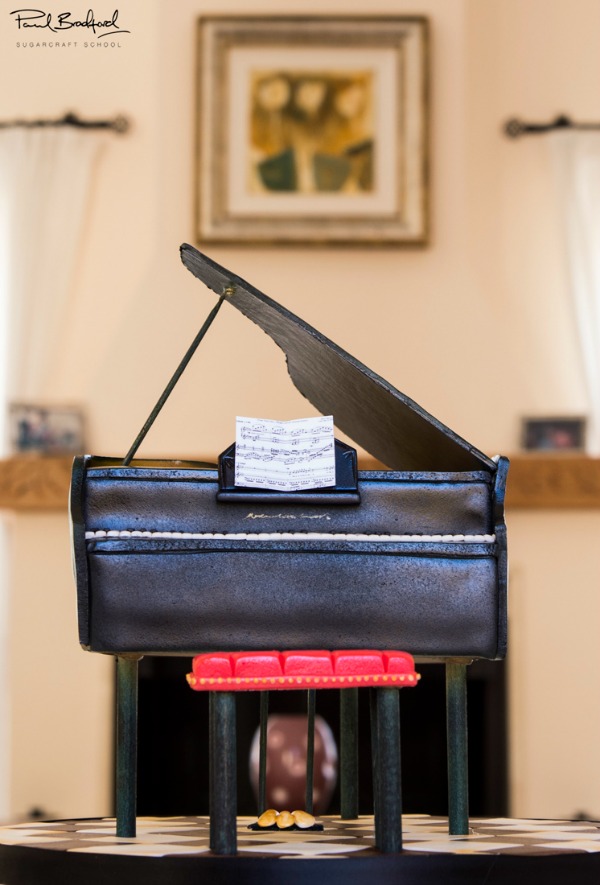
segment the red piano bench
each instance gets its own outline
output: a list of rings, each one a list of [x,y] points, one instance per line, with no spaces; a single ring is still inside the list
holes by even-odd
[[[342,817],[358,817],[357,772],[357,740],[356,717],[358,688],[371,688],[371,724],[374,810],[376,845],[382,853],[400,852],[402,847],[399,702],[398,688],[416,686],[420,677],[415,671],[413,657],[406,652],[361,650],[294,650],[289,651],[215,652],[195,656],[187,681],[193,690],[210,692],[209,790],[210,796],[210,848],[216,854],[235,854],[237,849],[236,828],[237,787],[236,764],[236,720],[235,697],[238,691],[261,691],[260,725],[259,816],[266,810],[266,780],[268,692],[275,690],[306,690],[308,719],[306,785],[306,811],[312,813],[315,695],[316,689],[341,689],[341,769]]]

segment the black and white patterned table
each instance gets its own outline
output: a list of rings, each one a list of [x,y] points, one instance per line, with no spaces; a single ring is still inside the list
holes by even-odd
[[[401,883],[405,885],[476,883],[491,885],[542,882],[546,885],[600,884],[600,822],[508,819],[473,819],[469,836],[448,836],[446,819],[420,815],[403,816],[404,849],[402,854],[382,856],[374,849],[373,820],[370,815],[348,822],[329,815],[318,819],[325,825],[321,832],[249,831],[248,826],[255,818],[238,818],[238,854],[234,857],[215,856],[209,850],[209,822],[207,817],[139,818],[136,839],[117,838],[114,819],[99,819],[29,823],[0,828],[0,885],[82,885],[143,883],[149,885],[181,885],[203,881],[210,883],[276,882],[286,885],[307,882],[316,885],[320,882],[363,885],[372,876],[374,885]]]

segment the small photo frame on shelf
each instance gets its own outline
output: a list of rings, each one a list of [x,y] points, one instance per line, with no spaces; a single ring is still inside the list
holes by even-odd
[[[525,418],[522,422],[522,447],[525,451],[546,452],[567,452],[580,453],[585,450],[585,441],[586,419],[581,417],[546,417],[542,418]]]
[[[84,419],[82,410],[74,406],[63,406],[34,403],[14,403],[9,405],[9,439],[11,452],[15,455],[50,455],[54,456],[83,454],[84,450]]]
[[[198,66],[196,232],[199,243],[288,244],[425,245],[428,234],[428,19],[419,16],[361,17],[200,17],[198,21]]]

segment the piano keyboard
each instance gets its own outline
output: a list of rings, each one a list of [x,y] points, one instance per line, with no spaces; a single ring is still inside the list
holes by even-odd
[[[192,533],[188,532],[124,530],[95,530],[84,533],[87,540],[145,538],[154,539],[203,540],[233,540],[266,541],[282,540],[289,541],[323,540],[332,541],[395,542],[457,543],[490,544],[496,541],[495,534],[462,534],[448,535],[436,534],[432,535],[420,534],[373,534],[302,532],[238,533]]]

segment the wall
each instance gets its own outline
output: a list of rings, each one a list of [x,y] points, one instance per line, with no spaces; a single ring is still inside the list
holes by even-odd
[[[593,2],[578,3],[576,9],[561,0],[469,4],[467,70],[469,117],[469,202],[474,245],[469,256],[477,269],[480,292],[495,302],[499,317],[491,375],[502,379],[495,418],[516,435],[518,415],[585,414],[585,401],[575,333],[567,299],[564,253],[552,187],[547,137],[509,140],[499,136],[499,125],[513,116],[544,122],[563,112],[580,121],[600,120],[596,84],[600,75],[600,60],[586,36],[600,27],[600,6]],[[594,512],[509,513],[511,579],[510,600],[510,692],[512,806],[514,813],[535,817],[585,814],[597,817],[600,810],[600,762],[594,748],[600,739],[600,708],[597,702],[600,671],[594,632],[599,622],[598,586],[600,566],[596,542],[600,528],[600,513]]]
[[[542,121],[563,110],[580,119],[597,119],[598,60],[595,43],[600,9],[594,0],[580,0],[576,16],[568,0],[420,0],[377,0],[370,12],[427,14],[432,23],[432,245],[425,250],[319,250],[217,247],[210,254],[294,310],[486,452],[515,450],[520,415],[580,412],[585,410],[575,336],[566,300],[565,276],[543,142],[533,139],[510,142],[500,132],[502,121],[515,114]],[[124,453],[213,301],[179,263],[178,245],[193,238],[194,91],[195,19],[201,13],[248,13],[249,3],[230,0],[124,1],[119,8],[133,30],[119,50],[17,50],[5,0],[0,13],[0,82],[13,84],[0,95],[0,117],[58,115],[72,108],[89,118],[126,113],[134,125],[127,138],[108,137],[69,317],[53,375],[48,380],[47,397],[85,403],[89,413],[90,449],[105,454]],[[599,514],[520,513],[511,517],[511,771],[514,813],[541,817],[600,812],[596,750],[600,736],[600,713],[589,702],[600,681],[591,625],[598,622],[596,596],[598,561],[594,546]],[[60,816],[103,813],[110,807],[108,710],[113,677],[110,663],[77,649],[66,516],[13,518],[11,813],[18,816],[39,803]],[[310,414],[309,406],[290,386],[279,351],[244,319],[224,310],[147,442],[145,454],[214,456],[232,440],[234,414],[292,417]],[[365,5],[334,0],[323,3],[286,2],[285,12],[363,13]],[[280,0],[253,2],[252,13],[282,13]],[[38,735],[52,735],[54,745],[41,751]],[[74,0],[68,8],[85,15],[89,4]],[[40,662],[45,667],[44,691],[36,688]],[[565,766],[565,745],[577,747]]]

